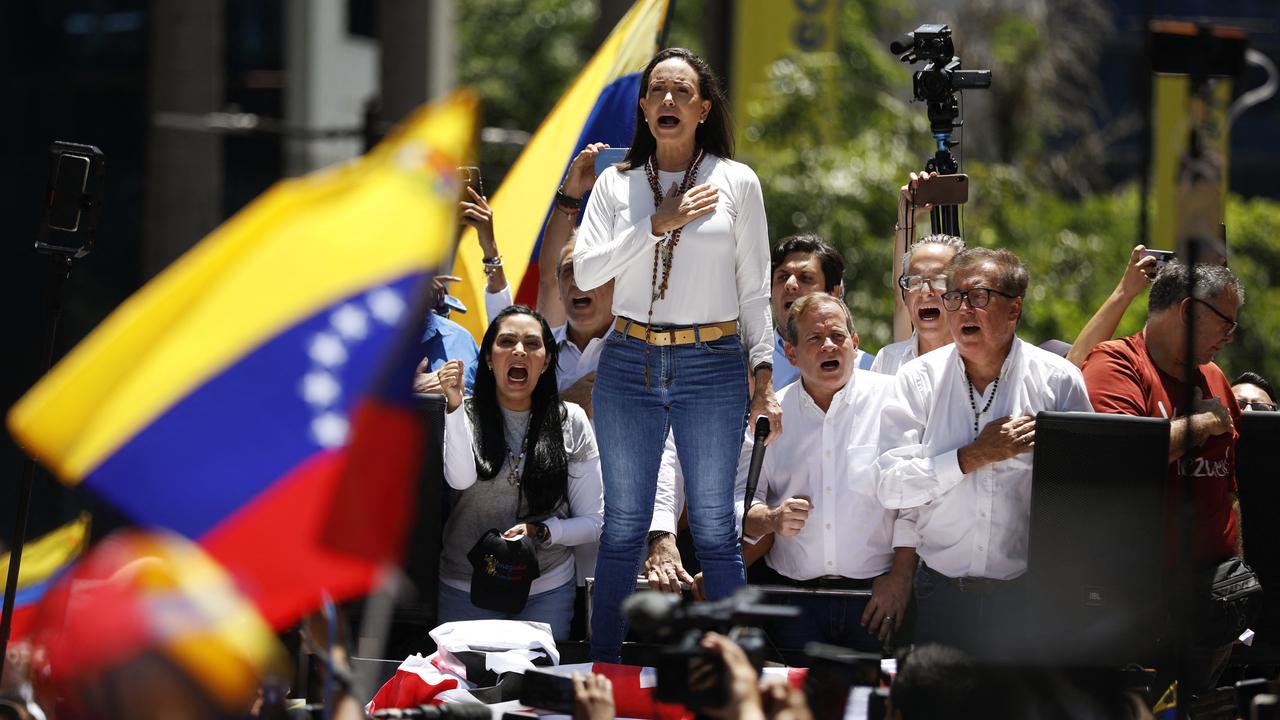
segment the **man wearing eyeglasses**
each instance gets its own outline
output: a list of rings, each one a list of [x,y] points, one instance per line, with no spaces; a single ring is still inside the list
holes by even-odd
[[[910,338],[884,346],[876,356],[870,367],[871,371],[893,375],[905,363],[921,355],[952,343],[951,332],[943,314],[942,294],[946,289],[945,268],[957,252],[964,249],[964,242],[958,237],[942,234],[934,234],[917,240],[904,253],[902,261],[903,273],[898,279],[898,287],[913,330]]]
[[[1247,371],[1240,374],[1232,383],[1232,391],[1242,412],[1253,411],[1277,411],[1276,396],[1274,390],[1269,382],[1258,373]]]
[[[1006,643],[1020,635],[1026,599],[1021,578],[1026,570],[1031,481],[1031,456],[1035,435],[1034,415],[1041,411],[1091,411],[1081,372],[1066,360],[1016,338],[1029,273],[1016,255],[1006,250],[970,248],[957,254],[946,269],[947,291],[941,296],[954,344],[906,363],[897,374],[894,397],[886,404],[882,416],[876,464],[878,498],[886,508],[899,510],[899,525],[913,529],[921,562],[915,582],[918,617],[915,642],[936,642],[957,647],[980,657],[1000,657],[1010,648]]]
[[[1178,530],[1176,519],[1183,494],[1182,477],[1191,479],[1196,505],[1192,560],[1199,566],[1210,566],[1237,555],[1242,557],[1239,514],[1235,478],[1235,448],[1240,411],[1226,376],[1212,360],[1216,353],[1233,339],[1244,294],[1243,286],[1228,267],[1202,264],[1194,265],[1194,294],[1188,295],[1189,267],[1173,261],[1157,274],[1148,299],[1148,319],[1141,333],[1097,345],[1085,360],[1083,371],[1092,404],[1100,412],[1170,419],[1169,480],[1166,532],[1166,560],[1171,568],[1177,560]],[[1216,648],[1199,648],[1193,655],[1192,693],[1212,687],[1229,657],[1230,643]],[[1187,407],[1187,382],[1192,384],[1191,406]],[[1189,458],[1185,454],[1189,442],[1193,450]]]

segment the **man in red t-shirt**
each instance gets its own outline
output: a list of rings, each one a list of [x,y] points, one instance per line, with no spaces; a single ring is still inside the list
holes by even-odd
[[[1167,559],[1171,568],[1178,548],[1177,511],[1184,496],[1182,478],[1192,481],[1196,507],[1192,552],[1197,566],[1212,566],[1242,552],[1235,475],[1235,446],[1240,412],[1226,377],[1211,358],[1232,339],[1244,293],[1242,285],[1228,268],[1215,265],[1194,266],[1195,294],[1188,296],[1188,267],[1175,261],[1159,273],[1150,290],[1147,321],[1143,330],[1135,335],[1100,344],[1091,351],[1082,368],[1091,403],[1096,412],[1167,418],[1171,421],[1170,446]],[[1211,688],[1229,655],[1230,643],[1207,652],[1205,684],[1191,691]],[[1187,334],[1190,329],[1193,371],[1187,378]],[[1188,381],[1193,385],[1190,408],[1186,406]],[[1194,451],[1186,456],[1188,439]]]

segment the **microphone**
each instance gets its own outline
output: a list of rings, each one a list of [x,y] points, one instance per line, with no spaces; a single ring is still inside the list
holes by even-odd
[[[754,438],[756,442],[761,442],[768,437],[771,429],[768,417],[764,416],[760,416],[757,420],[754,432]]]
[[[770,435],[770,423],[768,417],[762,416],[757,419],[754,431],[754,438],[746,487],[746,491],[743,502],[742,532],[745,536],[746,515],[749,510],[758,485],[759,476],[764,458],[765,450],[764,440]]]

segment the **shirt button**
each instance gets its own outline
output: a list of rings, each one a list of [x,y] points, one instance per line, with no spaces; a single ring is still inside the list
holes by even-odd
[[[829,523],[826,524],[826,529],[829,530],[832,528],[832,525]]]
[[[830,450],[828,450],[825,452],[825,456],[829,458],[832,454]]]
[[[987,514],[985,510],[984,511],[980,511],[979,515],[984,518],[988,515]]]
[[[984,546],[979,545],[977,548],[978,551],[985,551],[985,550]]]

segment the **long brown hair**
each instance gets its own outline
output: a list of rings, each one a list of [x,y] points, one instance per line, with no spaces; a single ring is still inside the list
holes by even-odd
[[[656,141],[639,106],[639,99],[645,97],[652,71],[659,63],[672,58],[683,60],[694,70],[699,79],[699,93],[703,98],[711,101],[711,108],[705,121],[698,126],[695,137],[697,145],[706,152],[730,160],[735,156],[731,121],[726,100],[720,82],[706,61],[688,49],[682,48],[666,48],[657,53],[647,65],[641,78],[636,105],[636,126],[630,148],[622,164],[621,170],[629,170],[642,166],[656,150]]]

